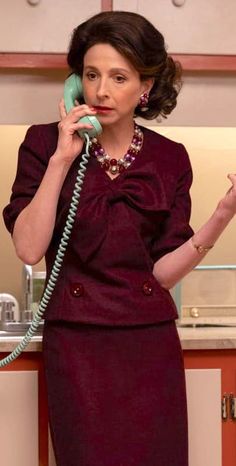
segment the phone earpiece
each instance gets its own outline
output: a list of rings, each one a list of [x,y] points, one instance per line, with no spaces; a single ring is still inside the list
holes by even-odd
[[[82,82],[80,77],[74,73],[66,79],[64,86],[64,99],[66,111],[67,113],[74,107],[76,98],[78,101],[83,95]],[[82,117],[79,121],[83,122],[83,123],[92,125],[94,127],[90,129],[83,129],[77,132],[83,139],[86,132],[90,137],[95,137],[102,132],[102,128],[99,122],[95,116],[89,116]]]

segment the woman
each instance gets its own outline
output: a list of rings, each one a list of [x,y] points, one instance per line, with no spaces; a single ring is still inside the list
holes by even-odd
[[[25,263],[36,264],[45,254],[48,274],[51,270],[66,218],[84,143],[76,131],[91,128],[78,120],[85,115],[96,116],[104,129],[98,138],[91,141],[89,161],[74,226],[59,278],[45,316],[43,344],[48,393],[50,423],[57,466],[188,466],[186,395],[182,354],[175,323],[177,315],[175,306],[168,290],[187,273],[196,266],[215,242],[236,212],[236,175],[229,175],[232,187],[219,204],[208,222],[194,235],[189,225],[190,209],[189,189],[192,181],[192,172],[188,156],[183,146],[134,123],[134,115],[149,119],[167,115],[173,110],[180,87],[180,67],[167,55],[162,35],[143,17],[129,12],[107,12],[96,15],[76,28],[71,40],[68,56],[69,69],[82,77],[84,99],[67,114],[63,99],[60,104],[60,122],[30,127],[20,149],[18,168],[10,203],[4,210],[4,219],[12,235],[17,254]]]

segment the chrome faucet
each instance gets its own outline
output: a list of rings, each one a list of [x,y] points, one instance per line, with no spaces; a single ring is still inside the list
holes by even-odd
[[[13,307],[14,307],[14,303],[10,301],[1,301],[0,304],[1,309],[2,307],[1,314],[1,321],[2,323],[9,322],[14,322],[15,318]]]
[[[23,309],[26,310],[31,310],[32,308],[33,294],[33,275],[32,266],[24,264],[23,269],[23,288],[24,296]]]

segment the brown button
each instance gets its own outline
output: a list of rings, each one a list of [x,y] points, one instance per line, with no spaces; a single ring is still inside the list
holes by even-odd
[[[142,289],[144,294],[148,296],[149,295],[151,295],[153,291],[153,287],[150,281],[145,281],[143,284]]]
[[[72,284],[71,284],[70,288],[71,294],[75,297],[80,297],[84,295],[84,286],[80,283],[74,283]]]

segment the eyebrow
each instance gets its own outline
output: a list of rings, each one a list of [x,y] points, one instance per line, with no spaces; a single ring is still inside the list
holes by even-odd
[[[108,71],[115,72],[120,73],[118,72],[125,73],[129,73],[131,72],[127,69],[118,67],[113,67],[115,68],[112,68]],[[84,67],[85,70],[90,69],[97,71],[99,71],[99,69],[94,66],[90,65],[86,65],[88,66]]]

